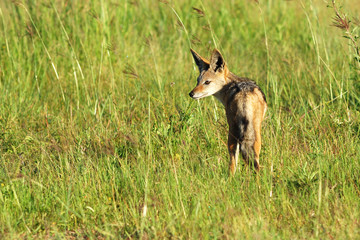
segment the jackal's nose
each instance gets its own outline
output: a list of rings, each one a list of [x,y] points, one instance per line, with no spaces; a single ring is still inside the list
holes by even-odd
[[[193,97],[194,95],[193,91],[192,90],[189,94],[190,97]]]

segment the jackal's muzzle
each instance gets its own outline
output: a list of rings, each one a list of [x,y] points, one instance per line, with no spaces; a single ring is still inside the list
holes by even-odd
[[[194,92],[192,90],[189,94],[189,95],[192,99],[194,95]]]

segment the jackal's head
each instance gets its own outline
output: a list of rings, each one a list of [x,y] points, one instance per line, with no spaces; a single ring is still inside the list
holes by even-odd
[[[200,74],[197,80],[197,86],[188,94],[194,99],[199,99],[208,96],[213,95],[220,91],[226,83],[226,77],[228,73],[228,69],[222,56],[220,52],[215,48],[210,58],[210,62],[191,49],[190,49],[196,64],[198,66]]]

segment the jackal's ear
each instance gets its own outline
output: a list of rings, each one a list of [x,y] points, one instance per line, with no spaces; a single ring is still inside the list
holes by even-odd
[[[200,73],[205,70],[205,71],[209,69],[210,65],[209,61],[202,57],[192,49],[190,49],[191,52],[195,62],[199,69]]]
[[[225,65],[226,65],[224,60],[223,57],[219,51],[220,50],[215,49],[214,50],[211,57],[210,64],[211,69],[215,71],[213,72],[221,72],[225,70]]]

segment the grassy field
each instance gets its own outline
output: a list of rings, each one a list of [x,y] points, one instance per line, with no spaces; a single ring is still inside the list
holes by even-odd
[[[137,0],[109,1],[25,1],[0,1],[0,239],[114,239],[129,238],[156,239],[360,239],[360,76],[353,42],[342,36],[349,36],[346,31],[333,26],[335,13],[330,1],[299,0],[295,1],[271,0],[249,1],[198,1],[194,0],[164,1]],[[266,94],[269,108],[262,128],[263,146],[260,158],[261,172],[257,175],[242,164],[234,177],[228,176],[227,125],[223,107],[213,96],[196,102],[187,95],[196,84],[197,72],[189,50],[190,46],[207,58],[216,46],[223,54],[231,71],[239,75],[255,79]],[[338,3],[338,9],[351,19],[351,34],[356,37],[360,5],[357,0],[345,0]]]

